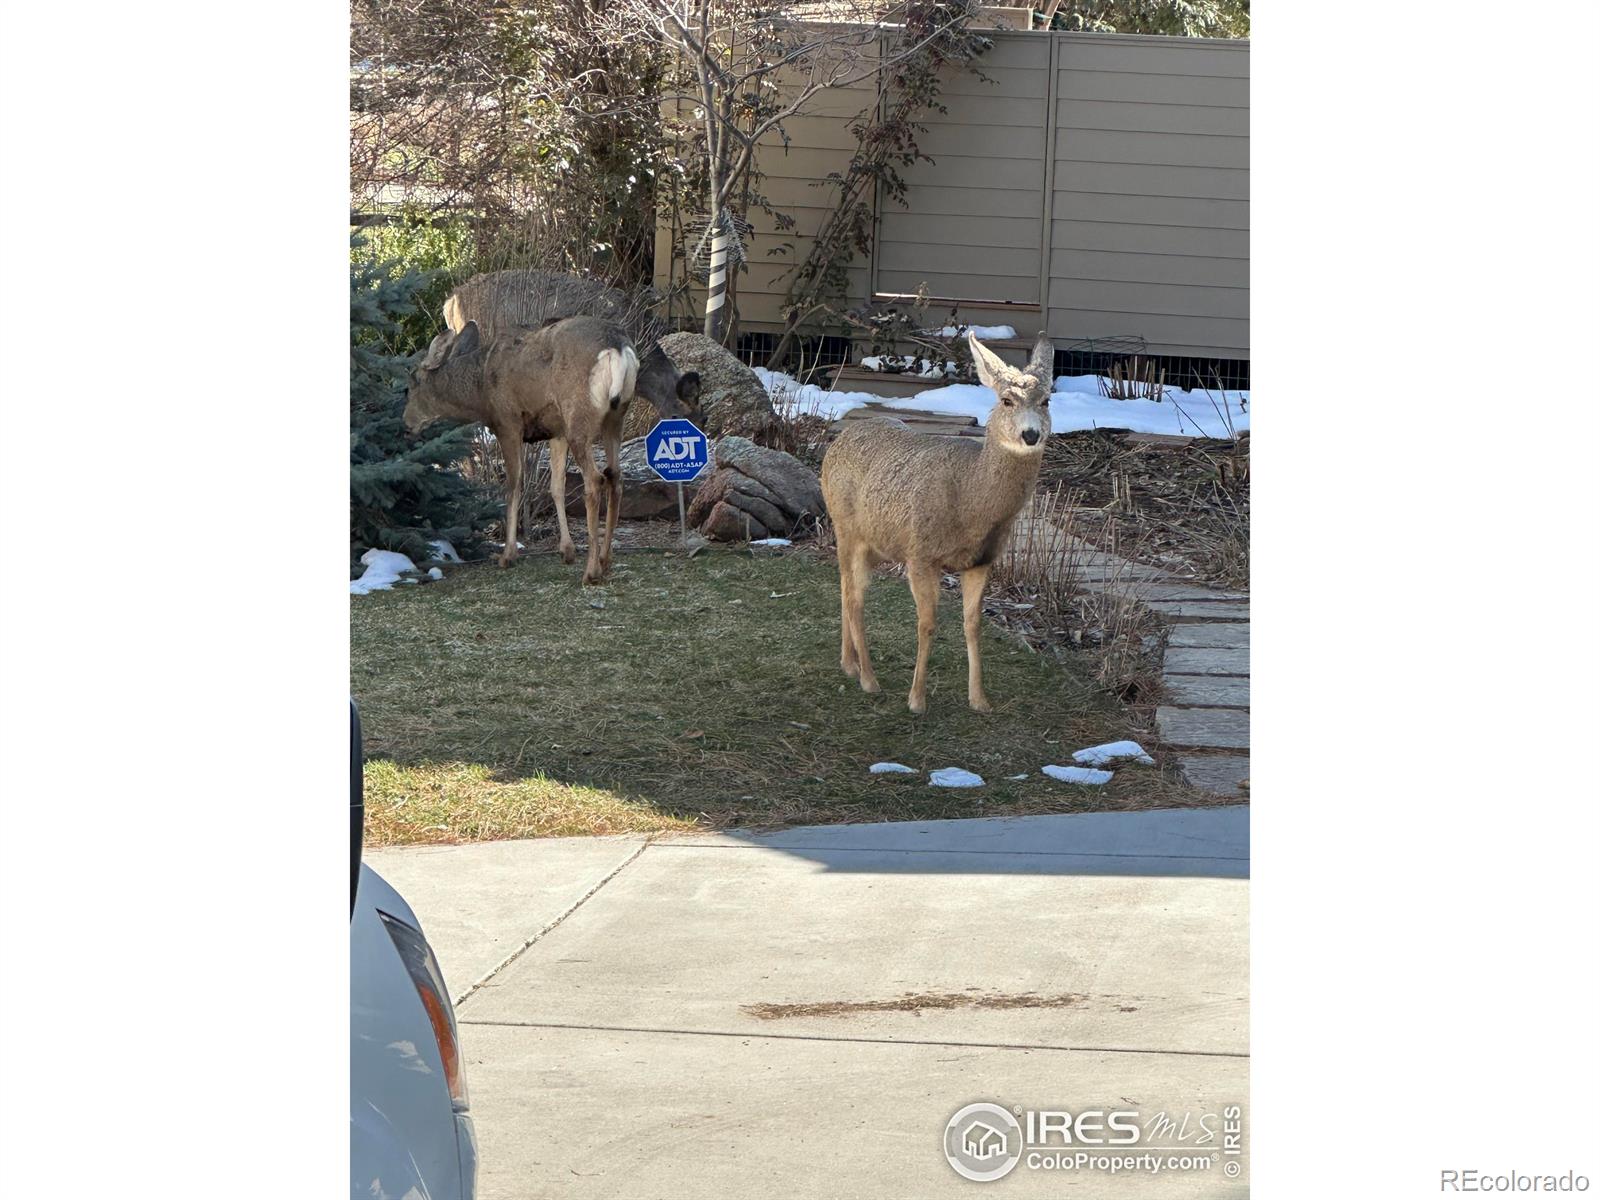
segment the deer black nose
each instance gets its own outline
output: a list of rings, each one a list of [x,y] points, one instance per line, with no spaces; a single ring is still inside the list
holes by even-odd
[[[1021,436],[1026,445],[1032,446],[1036,444],[1039,440],[1040,435],[1038,430],[1029,428],[1023,431]]]

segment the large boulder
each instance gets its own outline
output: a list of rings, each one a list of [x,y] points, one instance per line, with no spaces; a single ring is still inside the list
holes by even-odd
[[[700,333],[680,332],[660,337],[659,346],[680,372],[698,371],[701,380],[700,401],[704,415],[704,430],[711,439],[734,435],[768,445],[781,428],[769,394],[753,371],[723,346]]]
[[[743,436],[726,436],[717,442],[713,470],[702,478],[688,511],[688,521],[709,539],[727,541],[792,536],[826,511],[816,473],[789,453],[757,445]]]

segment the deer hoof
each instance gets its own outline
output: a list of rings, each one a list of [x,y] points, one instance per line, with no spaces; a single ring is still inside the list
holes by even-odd
[[[561,558],[565,564],[570,565],[575,562],[576,555],[574,546],[570,544],[563,544],[560,549]]]
[[[992,714],[992,707],[986,697],[980,695],[978,697],[969,699],[969,705],[973,710],[982,714]]]
[[[841,669],[846,676],[850,678],[857,678],[859,673],[857,665],[852,662],[841,662]]]
[[[880,686],[875,678],[867,676],[863,674],[860,678],[860,684],[864,693],[873,694],[880,692]]]
[[[604,576],[604,572],[596,567],[592,566],[586,569],[582,577],[582,583],[585,585],[597,585],[603,582]]]
[[[909,698],[908,707],[913,714],[920,715],[924,714],[926,710],[926,704],[925,697],[918,697],[913,695]]]
[[[497,563],[502,568],[509,568],[517,558],[515,551],[507,550],[498,556]]]

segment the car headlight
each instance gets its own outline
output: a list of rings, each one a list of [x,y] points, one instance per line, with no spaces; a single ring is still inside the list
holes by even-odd
[[[437,960],[422,933],[407,923],[379,910],[378,915],[389,934],[418,993],[436,1040],[453,1108],[457,1112],[468,1110],[468,1099],[461,1059],[457,1028],[449,998]]]

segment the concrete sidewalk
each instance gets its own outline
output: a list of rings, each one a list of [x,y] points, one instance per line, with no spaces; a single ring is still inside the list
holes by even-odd
[[[1202,1116],[1247,1103],[1248,809],[1230,808],[791,829],[775,835],[550,840],[372,852],[367,859],[418,911],[456,996],[480,1145],[482,1196],[670,1197],[679,1195],[928,1197],[971,1193],[940,1151],[945,1124],[956,1110],[979,1099],[1032,1109],[1135,1109],[1141,1123],[1191,1114],[1186,1137],[1145,1138],[1207,1156],[1210,1168],[1153,1174],[1019,1167],[993,1187],[1015,1195],[1244,1196],[1248,1174],[1226,1176],[1220,1136],[1197,1147]]]

